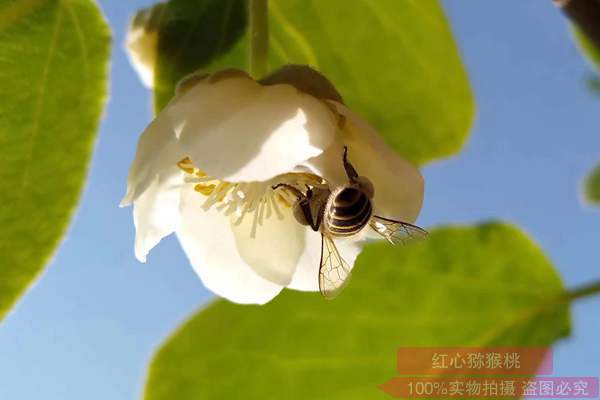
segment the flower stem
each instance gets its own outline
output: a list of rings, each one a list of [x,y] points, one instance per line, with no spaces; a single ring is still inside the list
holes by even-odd
[[[249,0],[250,28],[250,72],[253,77],[258,78],[263,77],[268,71],[269,30],[268,27],[268,0]]]
[[[594,282],[588,283],[574,289],[572,289],[566,292],[566,296],[569,301],[573,301],[581,298],[591,296],[596,294],[600,294],[600,281],[596,281]]]

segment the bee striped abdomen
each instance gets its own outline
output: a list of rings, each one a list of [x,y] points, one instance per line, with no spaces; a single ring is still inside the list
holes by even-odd
[[[327,208],[325,217],[328,231],[333,235],[338,236],[350,236],[358,233],[361,229],[367,225],[372,213],[372,206],[369,197],[363,192],[353,187],[345,187],[336,194],[333,195]]]

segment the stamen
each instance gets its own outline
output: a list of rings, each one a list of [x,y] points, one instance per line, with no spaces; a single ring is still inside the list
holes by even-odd
[[[279,209],[277,202],[274,195],[271,193],[270,197],[270,201],[272,205],[273,209],[277,215],[279,219],[283,218],[283,214],[282,213]]]
[[[317,175],[306,173],[289,173],[278,176],[269,181],[263,182],[247,182],[235,183],[219,180],[209,176],[194,165],[190,158],[186,157],[176,164],[185,173],[184,182],[192,184],[195,191],[201,196],[205,197],[201,206],[203,210],[207,211],[213,207],[224,215],[232,217],[234,225],[240,225],[244,219],[250,214],[252,219],[252,223],[250,231],[250,236],[255,238],[258,227],[263,225],[265,220],[275,216],[281,220],[285,215],[279,207],[290,208],[297,201],[298,193],[292,188],[296,188],[303,193],[307,187],[327,187],[325,181]],[[283,184],[289,187],[281,186],[276,190],[272,190],[272,185]]]
[[[251,229],[250,236],[251,238],[255,238],[256,236],[257,225],[258,220],[257,213],[254,213],[253,216],[253,221]]]
[[[277,195],[277,199],[285,206],[289,208],[291,207],[291,203],[288,200],[282,193],[278,193]]]
[[[189,174],[193,174],[195,171],[195,169],[189,157],[186,157],[177,163],[177,166],[185,172]]]
[[[202,194],[207,196],[211,194],[215,189],[216,185],[212,184],[204,184],[200,183],[200,184],[195,185],[194,190]]]
[[[271,192],[267,192],[267,193],[264,198],[265,198],[266,213],[266,217],[267,219],[271,217],[272,212],[272,208],[271,203],[272,194]]]
[[[259,200],[258,211],[258,222],[261,227],[263,224],[263,219],[265,208],[265,201],[264,196]]]

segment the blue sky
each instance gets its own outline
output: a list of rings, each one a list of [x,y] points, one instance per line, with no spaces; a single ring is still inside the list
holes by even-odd
[[[0,326],[0,399],[130,399],[139,397],[147,364],[156,346],[182,321],[212,297],[197,279],[174,238],[165,239],[153,252],[146,265],[134,260],[131,210],[116,207],[124,191],[127,170],[134,153],[137,137],[151,118],[149,95],[127,62],[122,46],[127,21],[136,9],[151,2],[149,1],[99,1],[113,29],[114,43],[110,98],[87,184],[77,215],[50,267]],[[579,186],[584,175],[600,160],[600,137],[597,120],[600,96],[586,91],[585,80],[592,71],[579,54],[568,33],[565,20],[549,1],[510,0],[491,2],[465,0],[447,0],[444,4],[468,69],[477,100],[477,119],[469,142],[460,156],[425,167],[426,199],[419,223],[426,226],[448,223],[470,223],[497,217],[514,222],[530,233],[552,259],[569,287],[600,277],[598,250],[600,211],[585,207],[580,203]],[[579,302],[574,307],[573,336],[556,347],[555,374],[570,376],[600,376],[600,314],[600,297]]]

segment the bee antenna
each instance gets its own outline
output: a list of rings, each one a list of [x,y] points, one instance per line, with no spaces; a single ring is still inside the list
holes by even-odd
[[[344,168],[348,177],[351,182],[355,182],[359,175],[347,158],[348,149],[347,146],[344,146],[343,161]]]

